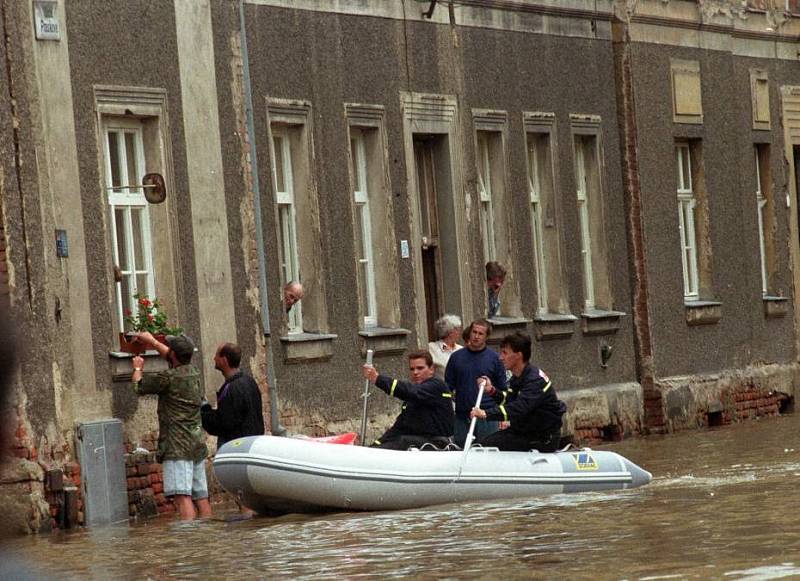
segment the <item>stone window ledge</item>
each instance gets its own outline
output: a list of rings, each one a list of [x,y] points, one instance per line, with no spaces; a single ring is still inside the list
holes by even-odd
[[[625,312],[611,310],[595,309],[591,309],[581,313],[582,327],[582,331],[584,335],[595,335],[614,334],[620,327],[620,321],[621,317],[626,316]]]
[[[571,336],[574,332],[575,322],[579,318],[571,314],[549,313],[543,313],[534,316],[534,328],[537,340],[542,340],[566,337]]]
[[[339,335],[333,334],[299,333],[279,337],[284,349],[284,357],[287,362],[304,361],[328,359],[332,356],[333,350],[332,341],[337,339]]]
[[[360,342],[362,355],[369,349],[376,353],[388,354],[393,353],[401,353],[406,350],[407,344],[407,336],[411,333],[408,329],[398,328],[374,327],[369,327],[360,330],[358,333],[361,338]]]
[[[112,381],[119,382],[130,381],[132,373],[132,365],[131,360],[135,355],[131,353],[116,351],[112,351],[108,353],[111,361]],[[140,355],[145,359],[145,371],[149,373],[152,372],[160,372],[168,369],[168,365],[165,359],[161,358],[159,352],[155,350],[148,350]]]
[[[763,297],[764,313],[766,318],[778,318],[786,316],[788,313],[789,302],[787,297],[773,296],[765,295]]]
[[[696,300],[692,301],[685,301],[686,319],[687,324],[691,326],[711,324],[715,324],[721,320],[722,314],[722,303],[717,301],[709,300]]]
[[[516,330],[523,330],[533,320],[521,317],[497,316],[487,320],[492,324],[493,330],[487,342],[494,344],[499,343],[505,335]]]

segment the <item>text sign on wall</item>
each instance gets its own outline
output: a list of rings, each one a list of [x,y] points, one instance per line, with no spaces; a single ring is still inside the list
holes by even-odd
[[[35,35],[37,40],[60,40],[60,25],[58,19],[58,4],[56,0],[34,0]]]

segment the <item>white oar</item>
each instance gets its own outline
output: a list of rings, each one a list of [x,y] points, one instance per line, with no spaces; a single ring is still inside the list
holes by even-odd
[[[458,473],[458,477],[460,478],[462,472],[467,458],[468,453],[474,439],[474,432],[477,419],[476,417],[472,417],[469,430],[465,440],[464,449],[462,454],[462,458]],[[479,389],[476,402],[475,407],[479,409],[486,384],[485,380],[481,380],[479,384]]]
[[[361,428],[360,437],[361,435],[361,445],[366,446],[367,406],[368,408],[369,387],[370,383],[369,379],[365,379],[364,392],[362,396],[363,400],[363,406]],[[372,365],[373,355],[373,350],[369,349],[366,355],[366,365]]]

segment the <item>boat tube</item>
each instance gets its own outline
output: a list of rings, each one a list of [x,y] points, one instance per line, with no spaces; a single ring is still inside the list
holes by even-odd
[[[494,448],[473,447],[467,451],[430,451],[415,449],[404,451],[330,444],[312,440],[267,436],[251,436],[230,441],[218,450],[213,465],[218,480],[227,491],[239,497],[245,505],[262,514],[348,510],[385,510],[406,509],[458,502],[530,497],[539,495],[634,488],[651,482],[651,474],[620,455],[610,451],[575,449],[553,453],[525,452],[502,452]]]

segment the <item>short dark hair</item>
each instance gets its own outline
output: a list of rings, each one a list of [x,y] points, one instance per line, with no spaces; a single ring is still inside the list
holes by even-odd
[[[498,277],[504,279],[505,279],[507,272],[503,265],[496,261],[491,261],[486,263],[485,267],[487,280]]]
[[[425,350],[417,350],[408,354],[408,358],[409,362],[415,359],[424,359],[428,367],[433,367],[433,360],[432,356],[429,351]]]
[[[500,344],[500,348],[509,347],[513,352],[521,353],[525,362],[529,362],[531,355],[531,347],[532,343],[531,338],[528,334],[517,331],[503,337]]]
[[[233,368],[238,368],[240,365],[242,353],[240,347],[234,343],[227,342],[220,346],[218,353],[220,357],[224,357],[227,361],[229,366]]]
[[[480,326],[484,327],[487,331],[487,337],[492,334],[493,326],[487,319],[481,318],[472,321],[468,327],[463,330],[462,337],[465,343],[467,342],[472,331],[474,326]]]

